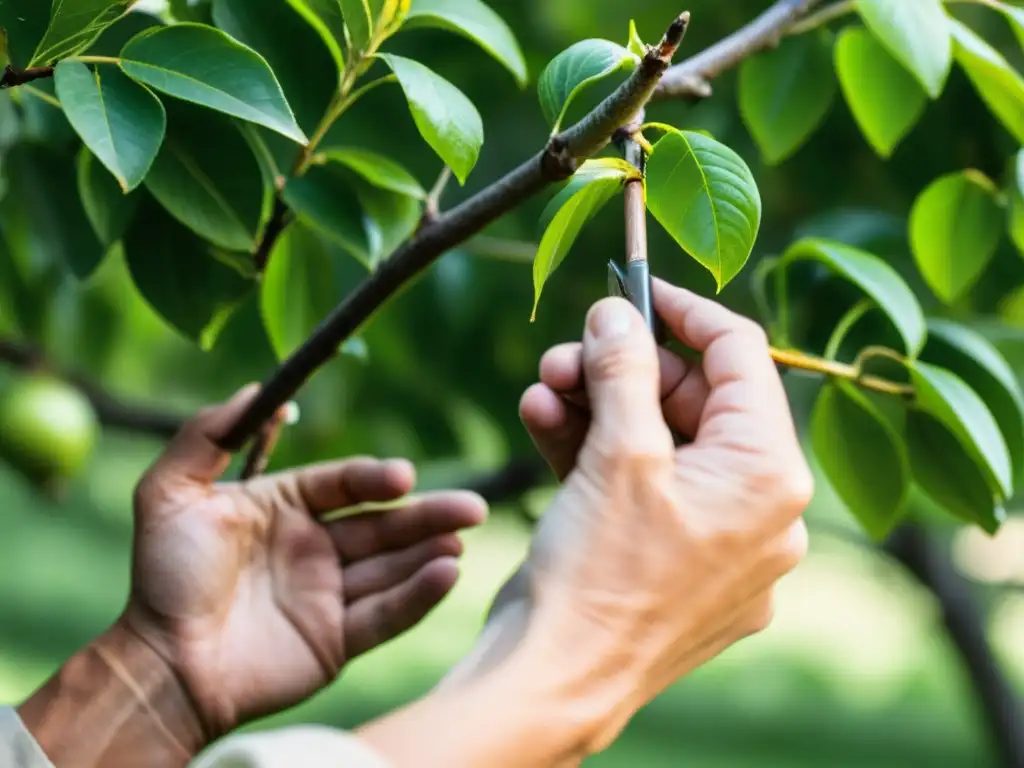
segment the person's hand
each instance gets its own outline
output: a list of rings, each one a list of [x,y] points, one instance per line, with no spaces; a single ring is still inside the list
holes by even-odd
[[[461,545],[455,531],[482,523],[487,507],[479,496],[462,492],[426,494],[394,510],[321,523],[318,516],[364,502],[388,502],[410,493],[416,480],[413,467],[406,461],[353,458],[241,482],[218,483],[231,458],[215,444],[257,392],[251,386],[224,405],[204,411],[185,426],[139,484],[135,499],[136,530],[131,600],[119,623],[143,639],[170,665],[185,686],[210,736],[217,736],[247,721],[295,705],[335,679],[346,662],[407,630],[427,614],[455,585]]]
[[[593,749],[605,747],[634,712],[666,686],[745,637],[765,629],[771,619],[774,584],[804,557],[808,539],[801,516],[813,493],[813,480],[796,435],[785,393],[761,328],[711,301],[657,281],[654,301],[670,332],[703,358],[693,363],[656,347],[639,314],[622,299],[603,300],[589,314],[583,343],[554,348],[541,363],[541,382],[525,393],[520,413],[538,448],[565,483],[537,530],[527,562],[502,592],[494,613],[517,613],[521,633],[543,635],[546,645],[563,648],[565,664],[579,664],[579,678],[619,680],[618,708]],[[694,441],[677,450],[671,430]]]

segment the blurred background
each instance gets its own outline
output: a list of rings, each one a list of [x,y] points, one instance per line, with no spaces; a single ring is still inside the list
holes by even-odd
[[[745,642],[673,688],[639,715],[613,749],[591,761],[596,766],[702,766],[717,768],[833,766],[843,768],[933,765],[977,768],[996,764],[988,733],[960,659],[942,629],[940,611],[932,596],[864,539],[823,479],[808,516],[813,546],[807,562],[780,586],[776,621],[767,633]],[[546,198],[539,198],[490,228],[486,238],[450,254],[383,310],[364,331],[368,359],[343,358],[320,372],[299,397],[303,421],[284,436],[271,467],[357,453],[410,457],[418,464],[424,486],[436,487],[487,475],[532,452],[516,413],[519,396],[534,381],[539,357],[554,343],[578,338],[588,305],[606,293],[606,260],[621,257],[622,223],[611,206],[589,227],[547,288],[536,323],[529,323],[533,292],[529,248]],[[885,254],[932,308],[909,257],[905,220],[916,194],[938,175],[972,166],[999,179],[1014,148],[958,70],[949,85],[889,163],[878,159],[860,135],[841,97],[808,145],[780,167],[763,166],[735,105],[735,73],[715,81],[715,96],[697,105],[669,103],[653,105],[648,118],[710,132],[744,156],[756,175],[764,201],[764,223],[754,260],[777,254],[799,234],[817,233]],[[50,675],[62,661],[115,619],[127,594],[132,486],[161,448],[156,441],[108,429],[90,471],[59,501],[49,500],[0,464],[0,700],[19,701]],[[170,331],[133,291],[122,259],[116,251],[86,285],[63,284],[46,345],[48,355],[120,395],[186,413],[267,375],[275,365],[254,301],[234,318],[216,347],[205,354]],[[349,667],[340,683],[308,704],[255,727],[313,721],[352,726],[422,694],[471,646],[491,597],[525,552],[531,515],[541,514],[551,490],[540,488],[515,504],[496,507],[486,528],[469,534],[461,584],[419,628]],[[508,73],[470,43],[441,32],[403,32],[387,46],[428,63],[463,89],[480,108],[487,137],[482,157],[464,189],[452,184],[444,203],[449,206],[490,182],[542,146],[548,133],[532,87],[520,92]],[[1019,691],[1024,685],[1024,523],[1014,518],[994,539],[935,522],[936,533],[974,589],[995,653]],[[655,41],[680,8],[678,0],[489,0],[515,31],[527,55],[533,81],[551,56],[583,37],[602,37],[625,43],[631,16],[645,40]],[[398,90],[381,88],[364,99],[334,131],[335,138],[392,154],[429,186],[441,167],[423,147]],[[1024,375],[1024,324],[1018,332],[1006,288],[1024,283],[1024,263],[1008,244],[957,315],[989,334]],[[691,0],[693,21],[681,55],[691,54],[743,24],[769,5],[767,0]],[[800,284],[802,341],[817,352],[848,296],[829,280],[810,272]],[[713,295],[713,280],[651,223],[652,268],[664,278]],[[979,6],[956,10],[1020,68],[1023,57],[1003,19]],[[788,378],[795,417],[804,426],[820,381]],[[721,295],[735,309],[755,316],[749,278],[740,278]],[[588,97],[572,109],[580,115],[593,100]]]

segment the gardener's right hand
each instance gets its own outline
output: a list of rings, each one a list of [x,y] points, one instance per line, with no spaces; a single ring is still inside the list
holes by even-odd
[[[593,748],[598,750],[611,741],[633,713],[672,682],[745,637],[764,629],[771,619],[773,586],[805,556],[808,538],[801,516],[813,493],[813,480],[797,439],[786,396],[761,328],[711,301],[658,281],[655,287],[655,307],[677,339],[703,356],[698,364],[657,349],[638,312],[622,299],[604,299],[588,315],[583,342],[552,349],[541,365],[541,383],[527,391],[520,406],[523,419],[538,447],[565,484],[539,527],[525,565],[503,592],[492,616],[500,624],[503,612],[520,614],[518,633],[557,653],[560,664],[577,667],[575,677],[599,687],[617,686],[621,694],[601,696],[602,702],[621,701]],[[694,440],[691,444],[675,449],[670,429]]]

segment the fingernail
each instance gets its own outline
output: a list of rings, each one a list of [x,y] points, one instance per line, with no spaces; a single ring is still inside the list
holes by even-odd
[[[591,332],[596,339],[605,340],[612,340],[626,336],[629,332],[632,324],[635,311],[625,300],[616,298],[602,301],[591,312],[589,325]]]

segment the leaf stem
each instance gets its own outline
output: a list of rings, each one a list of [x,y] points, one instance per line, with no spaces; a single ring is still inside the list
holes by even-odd
[[[874,306],[872,301],[865,298],[860,301],[851,308],[840,320],[829,339],[823,356],[829,360],[835,360],[842,344],[846,337],[852,329]]]
[[[445,166],[442,170],[427,196],[425,203],[424,220],[427,221],[435,220],[441,213],[440,206],[443,195],[452,176],[452,172],[449,166]]]
[[[914,393],[913,387],[876,376],[862,374],[857,366],[817,357],[797,350],[785,350],[771,347],[771,356],[776,363],[787,368],[794,368],[848,381],[862,388],[880,393],[903,397],[912,397]]]
[[[96,64],[121,65],[121,59],[117,57],[95,56],[83,55],[81,56],[75,56],[66,60],[75,61],[86,64]]]
[[[907,363],[907,358],[900,353],[887,347],[877,346],[870,346],[863,349],[858,355],[853,364],[858,370],[862,370],[868,361],[875,358],[883,358],[891,360],[904,365]]]

